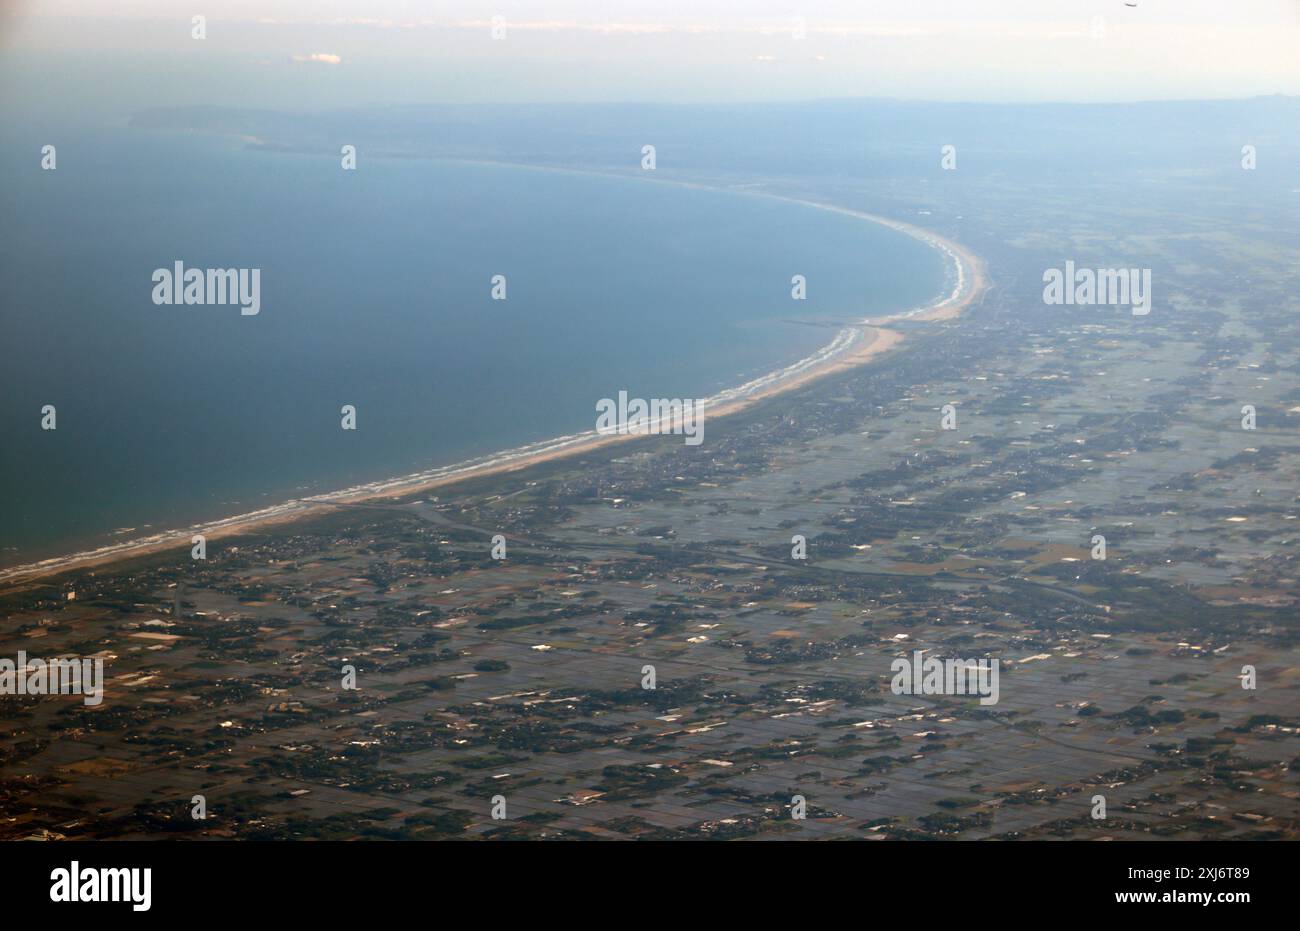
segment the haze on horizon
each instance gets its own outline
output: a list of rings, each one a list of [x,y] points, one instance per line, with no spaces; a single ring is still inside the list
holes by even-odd
[[[587,0],[439,3],[387,0],[357,3],[304,0],[202,0],[184,8],[168,0],[123,0],[110,13],[85,0],[17,0],[0,13],[0,105],[11,112],[113,121],[144,107],[197,105],[322,109],[375,104],[632,101],[698,103],[874,97],[960,101],[1122,101],[1300,94],[1300,0],[1140,0],[1132,8],[1120,0],[921,0],[899,3],[678,0],[597,4]],[[190,17],[199,13],[207,17],[207,38],[198,42],[190,36]],[[492,17],[504,17],[506,39],[491,40]]]

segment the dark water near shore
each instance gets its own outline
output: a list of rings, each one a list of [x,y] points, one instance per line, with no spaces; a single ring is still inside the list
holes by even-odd
[[[941,292],[945,270],[938,252],[909,237],[853,218],[759,198],[622,179],[436,161],[361,159],[358,171],[341,171],[337,158],[259,152],[227,139],[127,131],[38,134],[17,126],[0,143],[0,565],[13,564],[267,506],[283,500],[398,475],[594,426],[596,401],[624,389],[639,397],[703,397],[794,361],[830,341],[836,329],[797,321],[853,318],[917,306]],[[191,267],[261,268],[261,313],[243,317],[235,306],[155,306],[151,273],[178,260]],[[40,148],[58,145],[58,170],[40,171]],[[357,406],[358,431],[340,430],[340,406]],[[790,300],[790,276],[808,278],[808,300]],[[490,300],[490,278],[508,278],[508,301]],[[57,407],[57,431],[40,429],[41,407]]]

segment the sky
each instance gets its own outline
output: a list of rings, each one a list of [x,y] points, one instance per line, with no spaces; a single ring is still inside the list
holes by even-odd
[[[199,104],[319,109],[374,104],[601,101],[721,102],[873,97],[959,101],[1109,101],[1243,97],[1279,93],[1300,95],[1300,0],[1097,0],[862,0],[820,3],[710,0],[503,2],[416,2],[409,0],[8,0],[0,14],[0,106],[114,119],[146,107]],[[193,39],[191,17],[206,16],[206,38]],[[505,37],[492,39],[494,16]]]

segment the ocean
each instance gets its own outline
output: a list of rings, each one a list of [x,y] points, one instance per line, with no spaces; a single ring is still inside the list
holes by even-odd
[[[261,151],[233,138],[114,129],[50,131],[16,125],[0,144],[0,270],[4,283],[0,346],[0,566],[12,565],[262,508],[281,501],[443,465],[594,426],[597,400],[619,396],[701,398],[788,364],[831,342],[840,321],[910,309],[943,291],[946,266],[938,252],[913,238],[862,220],[787,202],[643,180],[466,162],[358,157],[357,171],[343,171],[337,157]],[[237,306],[154,304],[152,273],[179,261],[187,267],[260,269],[260,313],[245,317]],[[41,145],[57,146],[57,169],[40,170]],[[791,275],[807,279],[807,300],[791,300]],[[356,431],[339,428],[344,404],[356,407]],[[490,297],[494,275],[506,277],[506,301]],[[43,406],[56,408],[56,430],[41,429]]]

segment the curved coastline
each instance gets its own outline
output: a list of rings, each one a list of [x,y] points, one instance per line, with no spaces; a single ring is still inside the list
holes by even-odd
[[[63,572],[100,566],[173,548],[188,547],[194,534],[201,533],[210,541],[323,514],[340,505],[403,497],[470,479],[519,470],[540,463],[593,450],[612,443],[642,437],[638,434],[605,435],[594,430],[561,436],[453,464],[380,481],[288,501],[259,510],[0,570],[0,586],[30,582]],[[835,205],[764,192],[733,190],[687,181],[654,181],[725,193],[740,193],[838,213],[889,227],[935,247],[953,263],[952,288],[929,304],[885,317],[865,319],[842,327],[831,342],[801,360],[703,400],[706,417],[715,418],[742,411],[759,401],[801,387],[830,374],[855,367],[901,343],[903,334],[882,325],[904,320],[946,320],[957,315],[987,288],[982,260],[959,244],[909,223]],[[559,168],[542,168],[567,173],[598,174]]]

